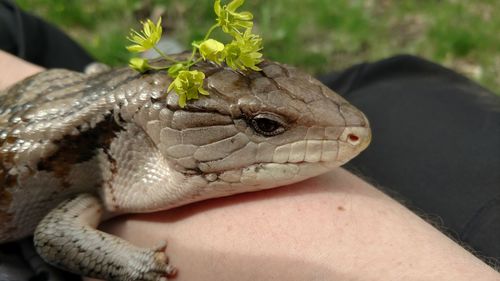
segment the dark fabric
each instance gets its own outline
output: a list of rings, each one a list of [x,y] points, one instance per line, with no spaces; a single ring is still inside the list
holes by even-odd
[[[47,68],[64,68],[77,71],[83,71],[85,66],[94,60],[77,44],[58,29],[34,16],[25,13],[17,7],[7,0],[0,0],[0,49],[4,50],[25,60]]]
[[[81,277],[57,269],[44,262],[40,256],[35,251],[33,240],[30,237],[19,241],[0,245],[0,281],[58,281],[81,280]]]
[[[48,68],[64,68],[79,71],[94,60],[83,49],[58,29],[34,16],[27,14],[22,11],[11,2],[6,0],[0,0],[0,48],[27,61]],[[4,244],[0,245],[0,281],[47,281],[82,280],[77,276],[54,268],[46,264],[35,254],[32,240],[29,238],[22,241]]]
[[[373,129],[373,140],[368,149],[346,166],[366,177],[382,187],[391,190],[411,207],[424,213],[424,216],[439,217],[442,221],[444,231],[468,245],[481,256],[500,259],[500,98],[492,93],[456,73],[435,64],[413,56],[398,56],[377,62],[357,65],[341,73],[322,77],[323,82],[344,96],[367,115]]]

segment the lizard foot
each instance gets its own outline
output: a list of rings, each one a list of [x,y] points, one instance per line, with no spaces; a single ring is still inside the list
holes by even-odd
[[[163,240],[158,246],[154,247],[149,250],[152,254],[151,256],[153,260],[145,260],[143,261],[149,264],[142,264],[142,276],[138,278],[141,281],[165,281],[169,280],[174,277],[177,273],[177,269],[169,264],[169,259],[166,254],[166,250],[167,244]]]
[[[74,198],[66,200],[48,214],[39,224],[34,233],[34,239],[36,250],[45,261],[67,270],[86,276],[113,281],[165,281],[174,276],[176,272],[175,268],[169,264],[166,252],[166,242],[162,243],[158,246],[151,248],[138,247],[113,235],[101,232],[95,229],[100,219],[96,214],[102,213],[102,206],[100,200],[91,194],[80,194]]]
[[[169,259],[166,253],[167,244],[166,241],[161,241],[157,246],[152,249],[155,253],[155,257],[165,265],[166,265],[166,277],[169,278],[174,278],[177,273],[177,269],[171,265],[169,263]],[[168,280],[164,277],[160,278],[160,281],[164,281]]]

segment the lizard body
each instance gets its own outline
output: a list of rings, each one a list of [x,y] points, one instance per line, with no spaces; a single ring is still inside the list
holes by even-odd
[[[348,161],[367,146],[371,136],[368,122],[364,115],[342,98],[313,78],[291,67],[268,61],[259,64],[263,71],[239,72],[207,62],[198,63],[194,68],[204,72],[206,76],[205,88],[211,95],[189,103],[183,108],[179,108],[177,94],[164,94],[171,80],[164,72],[137,73],[125,67],[90,75],[63,70],[49,70],[29,78],[0,93],[0,242],[12,241],[34,234],[37,251],[50,263],[81,274],[111,280],[162,280],[174,270],[166,261],[163,247],[152,249],[137,248],[120,239],[95,230],[100,220],[124,213],[158,211],[205,199],[270,188],[296,182],[323,173]]]

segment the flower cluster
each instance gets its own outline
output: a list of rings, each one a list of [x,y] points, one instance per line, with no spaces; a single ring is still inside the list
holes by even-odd
[[[193,49],[191,57],[185,61],[178,61],[164,54],[156,46],[162,36],[161,17],[156,24],[149,20],[142,22],[143,28],[140,32],[132,30],[128,38],[134,44],[126,47],[130,52],[142,52],[153,49],[170,64],[163,67],[149,65],[147,58],[132,58],[129,63],[130,67],[142,73],[151,69],[159,70],[166,69],[169,76],[174,79],[167,89],[167,93],[174,91],[179,97],[179,106],[184,107],[187,101],[199,98],[199,94],[204,95],[210,94],[203,87],[205,74],[197,70],[190,70],[191,66],[202,60],[209,60],[219,65],[225,64],[236,70],[250,70],[261,71],[257,65],[262,61],[262,39],[257,35],[252,33],[253,21],[253,14],[247,11],[237,12],[238,8],[243,4],[245,0],[232,0],[228,5],[221,5],[221,0],[215,0],[214,11],[217,17],[215,23],[208,31],[202,41],[192,43]],[[232,41],[227,44],[217,41],[209,36],[218,28],[232,37]],[[197,57],[197,52],[202,57]]]
[[[193,99],[198,99],[198,94],[206,95],[210,94],[203,88],[203,81],[205,77],[204,73],[197,70],[188,71],[186,70],[182,70],[178,72],[178,73],[174,81],[168,86],[167,93],[174,89],[179,96],[179,104],[182,108],[186,105],[186,101]]]

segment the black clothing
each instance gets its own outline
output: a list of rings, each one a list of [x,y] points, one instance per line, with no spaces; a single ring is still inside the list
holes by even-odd
[[[479,254],[500,260],[500,97],[452,71],[435,64],[413,56],[396,56],[379,62],[356,65],[339,74],[332,74],[321,78],[324,83],[341,94],[366,114],[371,124],[373,136],[372,142],[366,151],[348,163],[347,167],[384,188],[391,190],[411,208],[415,208],[426,215],[438,216],[442,222],[442,230],[467,245]]]
[[[0,49],[10,53],[25,60],[47,68],[64,68],[77,71],[82,71],[85,66],[94,60],[77,44],[58,29],[52,25],[47,23],[36,17],[22,11],[10,1],[6,0],[0,0]]]

